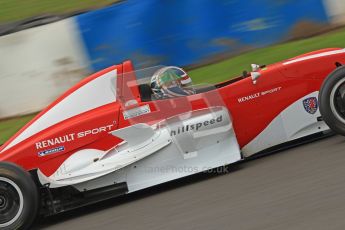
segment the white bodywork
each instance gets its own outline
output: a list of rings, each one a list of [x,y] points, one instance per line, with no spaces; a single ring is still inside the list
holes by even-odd
[[[314,97],[318,98],[318,92],[314,92],[298,100],[285,109],[256,137],[252,141],[242,148],[243,155],[247,157],[251,156],[261,151],[266,149],[277,145],[313,134],[324,131],[329,130],[329,127],[322,121],[317,121],[317,118],[321,116],[321,115],[318,109],[314,114],[307,113],[303,106],[303,100],[309,98]]]
[[[223,107],[214,108],[190,112],[165,120],[153,126],[139,124],[112,132],[112,134],[126,140],[108,152],[96,150],[83,150],[76,153],[66,160],[52,176],[46,177],[38,170],[39,179],[43,185],[49,183],[51,188],[72,185],[81,191],[93,189],[126,181],[129,192],[138,190],[169,181],[236,162],[241,160],[240,150],[227,109]]]

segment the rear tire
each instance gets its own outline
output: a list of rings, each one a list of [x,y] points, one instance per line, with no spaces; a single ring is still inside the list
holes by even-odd
[[[345,136],[345,66],[343,66],[338,68],[329,75],[324,82],[321,87],[320,93],[319,94],[319,98],[320,112],[324,121],[332,130],[338,134]]]
[[[31,226],[37,215],[39,203],[38,191],[36,186],[30,174],[21,168],[11,163],[4,162],[0,162],[0,229],[8,230],[21,229],[27,229]]]

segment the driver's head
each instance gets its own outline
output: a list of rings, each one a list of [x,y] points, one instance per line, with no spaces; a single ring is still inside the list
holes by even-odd
[[[180,68],[176,67],[165,67],[158,70],[153,76],[151,80],[151,86],[152,90],[157,98],[166,98],[184,96],[191,95],[195,93],[194,89],[192,87],[192,80],[184,70]]]

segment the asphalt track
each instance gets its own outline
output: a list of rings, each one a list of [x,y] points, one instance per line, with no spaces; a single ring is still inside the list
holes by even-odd
[[[345,229],[345,137],[336,136],[242,163],[234,167],[230,167],[231,172],[219,175],[211,174],[202,174],[146,190],[91,206],[44,219],[35,225],[34,229],[48,229],[55,230],[62,229],[85,230],[122,229],[126,230],[145,229],[155,230],[168,229],[223,229],[246,230],[262,229],[266,230],[277,229],[319,230]]]

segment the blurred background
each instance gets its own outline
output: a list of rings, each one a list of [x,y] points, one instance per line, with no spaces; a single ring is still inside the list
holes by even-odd
[[[213,83],[237,76],[252,63],[269,64],[307,52],[323,48],[336,47],[345,47],[345,0],[188,0],[184,1],[172,0],[71,0],[67,1],[55,0],[0,0],[0,144],[4,142],[37,113],[78,81],[90,74],[128,59],[132,60],[136,69],[159,65],[174,65],[186,68],[189,72],[195,83]]]

